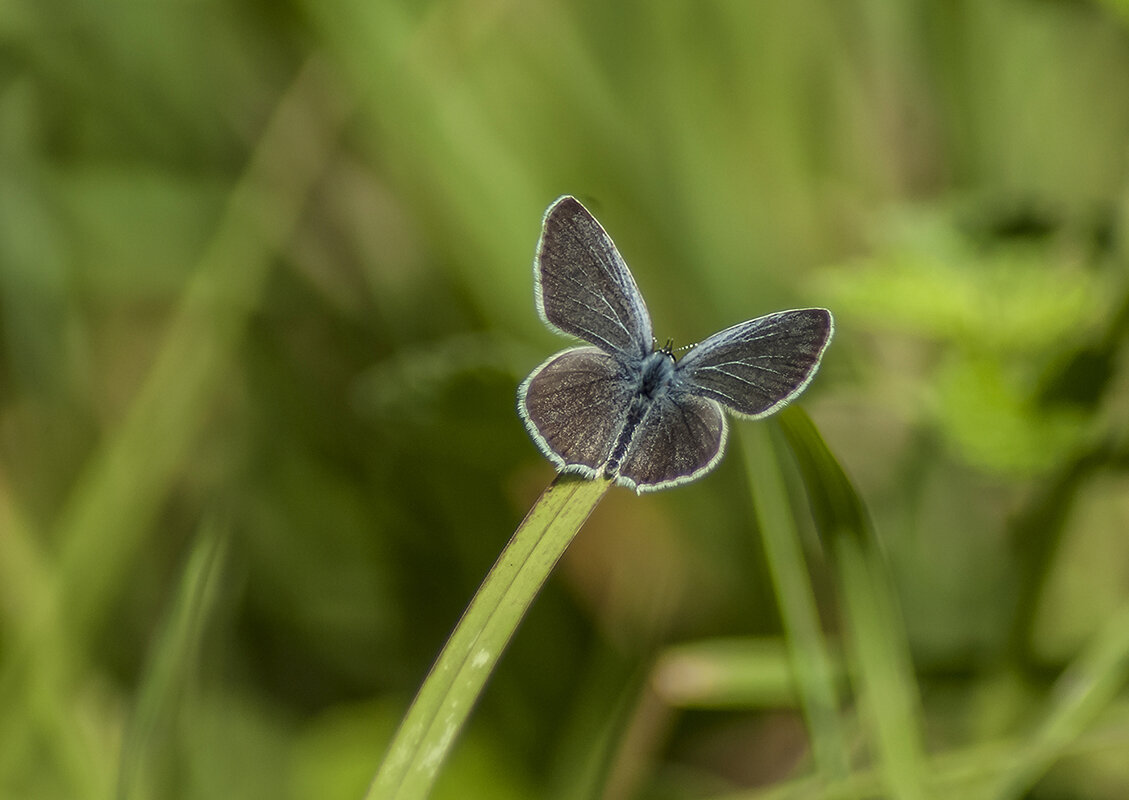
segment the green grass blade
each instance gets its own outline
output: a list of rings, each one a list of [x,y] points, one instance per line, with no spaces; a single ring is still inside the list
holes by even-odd
[[[63,542],[59,567],[73,634],[94,629],[139,548],[200,430],[269,275],[276,255],[296,229],[309,195],[333,153],[347,111],[329,89],[323,64],[311,59],[280,99],[238,183],[233,187],[224,216],[194,272],[150,370],[122,423],[107,437],[106,444],[92,456],[60,516],[56,536]]]
[[[147,796],[146,780],[162,745],[168,742],[170,718],[195,668],[200,641],[217,599],[219,578],[224,562],[226,540],[213,522],[206,523],[184,570],[173,605],[155,643],[123,742],[118,776],[117,797],[121,800]]]
[[[741,636],[707,638],[673,645],[664,649],[657,659],[650,682],[655,691],[668,707],[695,709],[778,709],[784,707],[804,707],[800,680],[794,663],[793,644],[780,637]],[[838,671],[828,677],[831,691],[842,673]],[[835,670],[835,663],[829,660],[828,667]],[[845,768],[839,778],[846,777]]]
[[[416,800],[426,797],[485,683],[529,606],[563,552],[611,485],[610,480],[588,480],[567,474],[559,476],[538,500],[506,546],[442,650],[400,726],[366,796],[368,800]]]
[[[1024,796],[1053,763],[1063,755],[1064,751],[1085,733],[1099,713],[1109,708],[1111,702],[1129,678],[1129,606],[1125,606],[1106,623],[1090,646],[1065,671],[1057,682],[1054,701],[1031,740],[1021,751],[1013,766],[999,781],[996,788],[987,795],[1002,800]]]
[[[854,662],[853,671],[860,705],[873,736],[881,775],[889,796],[910,800],[926,797],[927,771],[921,734],[919,695],[905,634],[886,564],[869,517],[851,482],[807,415],[797,406],[788,407],[778,418],[803,473],[812,504],[813,516],[835,562],[845,604],[847,649]]]
[[[657,708],[650,687],[650,671],[634,661],[624,662],[620,653],[606,644],[596,655],[592,664],[584,669],[579,681],[580,691],[559,723],[561,731],[550,772],[540,796],[545,800],[593,800],[597,798],[630,796],[630,787],[635,787],[639,772],[638,764],[649,757],[652,734],[664,728],[653,719],[665,715],[665,709]]]
[[[822,778],[830,784],[843,780],[849,772],[848,741],[839,713],[839,699],[834,661],[822,633],[817,605],[800,543],[799,532],[789,501],[769,425],[756,425],[743,430],[741,438],[751,493],[785,634],[793,678],[810,736],[815,763]]]
[[[233,187],[222,220],[188,283],[154,361],[125,418],[106,433],[103,443],[89,458],[59,514],[50,538],[58,544],[58,562],[43,569],[33,586],[27,576],[21,583],[38,598],[6,644],[6,657],[0,664],[0,706],[6,711],[0,729],[0,775],[8,774],[10,764],[19,762],[21,745],[7,746],[17,735],[27,742],[39,734],[49,743],[50,758],[62,764],[63,773],[84,776],[82,727],[73,724],[72,693],[85,656],[86,640],[103,622],[158,514],[207,418],[207,412],[224,379],[245,324],[255,308],[276,256],[296,228],[310,192],[334,152],[347,110],[330,89],[322,63],[312,58],[279,100],[238,183]],[[97,784],[102,772],[84,782]]]

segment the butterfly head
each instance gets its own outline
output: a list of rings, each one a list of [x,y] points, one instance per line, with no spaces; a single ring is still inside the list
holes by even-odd
[[[675,371],[675,359],[673,353],[673,342],[669,339],[665,345],[654,351],[644,359],[642,370],[639,394],[649,398],[653,398],[667,390],[674,379]]]

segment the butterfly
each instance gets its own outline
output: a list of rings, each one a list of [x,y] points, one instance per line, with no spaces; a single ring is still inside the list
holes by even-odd
[[[734,325],[701,341],[677,360],[670,344],[655,348],[650,315],[630,270],[603,226],[572,196],[562,196],[546,210],[534,265],[535,301],[540,317],[552,330],[590,343],[558,352],[536,368],[518,388],[518,411],[535,444],[559,470],[594,478],[603,475],[640,494],[691,482],[715,468],[724,453],[727,436],[726,410],[740,417],[757,419],[776,412],[802,392],[811,381],[834,332],[833,317],[828,309],[814,308],[778,312]]]

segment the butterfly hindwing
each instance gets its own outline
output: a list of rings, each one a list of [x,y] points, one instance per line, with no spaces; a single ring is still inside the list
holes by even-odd
[[[711,470],[721,458],[726,443],[727,427],[724,412],[719,404],[706,398],[676,394],[668,395],[651,406],[633,433],[629,447],[617,471],[619,482],[637,491],[653,491],[691,481]]]
[[[595,475],[605,464],[625,422],[633,389],[623,366],[612,356],[595,347],[573,348],[556,354],[531,373],[519,390],[519,411],[530,433],[544,454],[561,469],[571,469],[588,475]]]

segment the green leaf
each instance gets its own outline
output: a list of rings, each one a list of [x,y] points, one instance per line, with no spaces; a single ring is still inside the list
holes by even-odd
[[[417,800],[428,795],[456,739],[502,653],[551,570],[612,483],[609,479],[587,480],[571,474],[561,474],[540,497],[504,549],[441,652],[401,724],[367,794],[367,800]]]
[[[887,566],[868,515],[853,485],[807,415],[798,406],[790,406],[777,417],[796,456],[809,491],[816,524],[834,562],[844,600],[846,649],[851,660],[856,693],[880,761],[878,768],[888,796],[909,799],[926,797],[927,768],[922,741],[919,695],[904,629]]]
[[[822,632],[817,603],[800,543],[798,526],[790,504],[769,425],[749,426],[741,436],[750,486],[770,573],[772,577],[787,642],[792,675],[811,738],[815,761],[822,778],[829,783],[843,780],[849,771],[848,743],[840,715],[840,700],[834,660]]]

